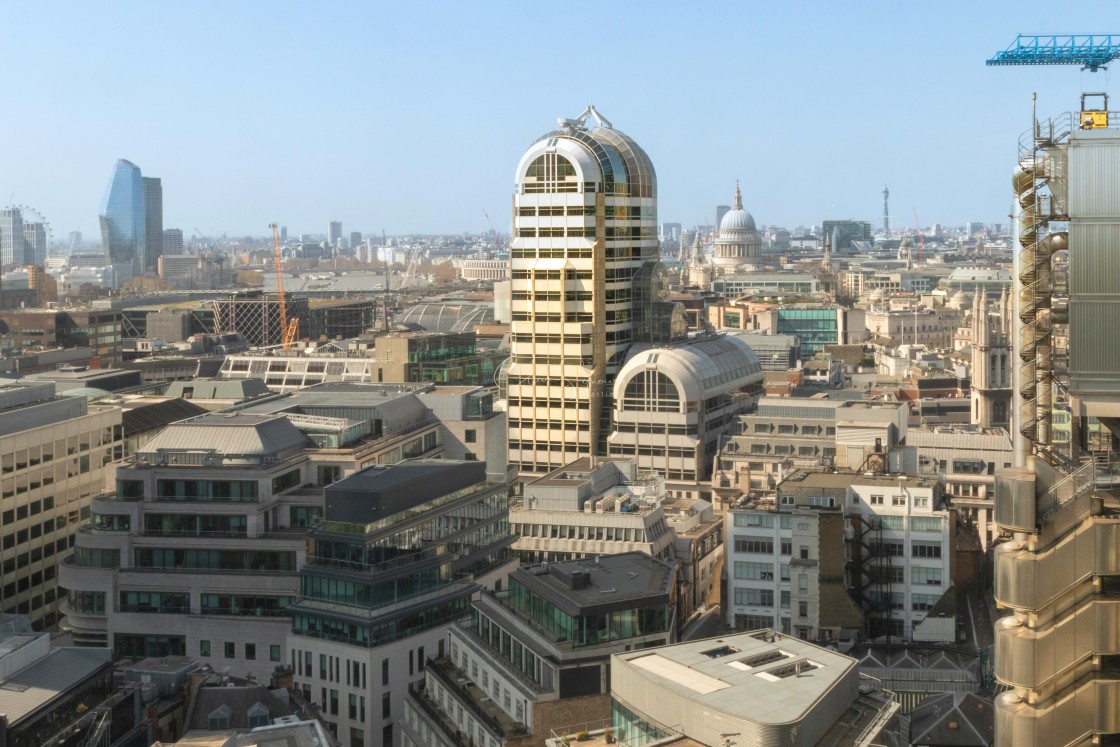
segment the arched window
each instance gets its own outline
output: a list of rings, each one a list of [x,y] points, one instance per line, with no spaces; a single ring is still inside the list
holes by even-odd
[[[555,153],[547,153],[535,159],[529,166],[525,174],[524,183],[524,192],[531,193],[579,192],[579,185],[577,171],[572,163],[562,156]]]
[[[627,384],[624,391],[622,409],[626,411],[671,412],[680,412],[680,395],[674,383],[666,375],[656,371],[647,370],[637,373]]]

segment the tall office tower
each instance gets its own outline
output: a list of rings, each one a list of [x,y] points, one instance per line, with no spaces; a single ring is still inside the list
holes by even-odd
[[[336,247],[338,246],[342,235],[342,223],[339,221],[330,221],[328,227],[327,242],[329,246]]]
[[[281,242],[286,244],[288,236],[288,231],[286,226],[280,226],[280,232]]]
[[[45,263],[47,254],[47,239],[45,223],[40,222],[25,222],[24,227],[24,255],[23,264],[40,266]]]
[[[161,179],[152,177],[142,177],[145,224],[145,246],[143,272],[150,274],[157,272],[159,257],[164,253],[163,240],[163,200]]]
[[[889,202],[889,189],[885,185],[882,191],[883,199],[883,230],[885,235],[890,236]]]
[[[175,228],[163,229],[163,255],[179,255],[183,253],[184,247],[183,230]]]
[[[69,251],[72,253],[80,249],[82,242],[82,235],[81,231],[71,231],[69,234]]]
[[[1009,689],[995,700],[995,743],[1000,746],[1109,744],[1120,734],[1120,605],[1120,513],[1114,456],[1088,450],[1086,422],[1095,417],[1116,437],[1120,430],[1120,347],[1114,344],[1120,279],[1116,257],[1120,249],[1120,122],[1103,111],[1104,121],[1067,114],[1037,123],[1024,137],[1013,179],[1018,214],[1014,280],[1016,353],[1014,467],[996,472],[995,514],[1001,533],[1012,538],[996,548],[994,578],[996,603],[1011,613],[996,622],[995,675]],[[1053,398],[1067,390],[1071,433],[1069,452],[1052,431]],[[1068,282],[1059,282],[1052,265],[1055,256],[1068,258]],[[1062,341],[1068,338],[1068,387],[1058,386],[1064,378]]]
[[[663,306],[668,306],[667,276],[659,258],[655,169],[644,151],[590,107],[576,119],[559,119],[559,128],[535,141],[520,159],[515,177],[514,234],[511,245],[511,362],[508,369],[509,457],[522,474],[545,474],[586,455],[605,455],[611,420],[613,381],[632,342],[666,341],[670,331]]]
[[[25,236],[21,211],[17,208],[5,208],[0,211],[0,265],[19,264],[24,264],[25,250]]]
[[[715,209],[715,224],[717,230],[726,214],[732,210],[731,206],[725,205],[717,205]]]
[[[122,159],[116,163],[102,202],[99,216],[104,252],[108,255],[114,270],[114,284],[118,287],[143,270],[141,265],[145,257],[145,220],[143,183],[140,169],[129,161]]]
[[[361,232],[354,231],[349,233],[349,249],[356,250],[362,243],[362,236]]]

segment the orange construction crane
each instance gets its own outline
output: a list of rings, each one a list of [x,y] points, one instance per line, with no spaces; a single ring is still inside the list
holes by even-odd
[[[273,235],[273,245],[279,307],[280,325],[282,340],[282,347],[285,351],[291,348],[299,336],[299,320],[297,316],[289,320],[287,316],[286,299],[283,283],[282,248],[278,223],[270,223]]]

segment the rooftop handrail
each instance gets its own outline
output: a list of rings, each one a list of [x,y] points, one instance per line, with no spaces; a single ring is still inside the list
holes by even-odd
[[[1095,475],[1096,465],[1093,460],[1089,460],[1076,469],[1064,478],[1056,483],[1039,498],[1039,506],[1045,506],[1049,500],[1053,500],[1053,505],[1039,517],[1039,522],[1043,523],[1060,510],[1078,498],[1096,487]]]

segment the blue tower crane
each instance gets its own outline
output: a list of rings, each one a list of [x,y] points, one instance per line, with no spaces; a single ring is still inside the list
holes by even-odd
[[[1094,72],[1105,68],[1110,61],[1120,58],[1120,34],[1086,35],[1025,35],[1019,34],[1011,46],[986,61],[988,66],[1005,65],[1081,65],[1082,69]]]

